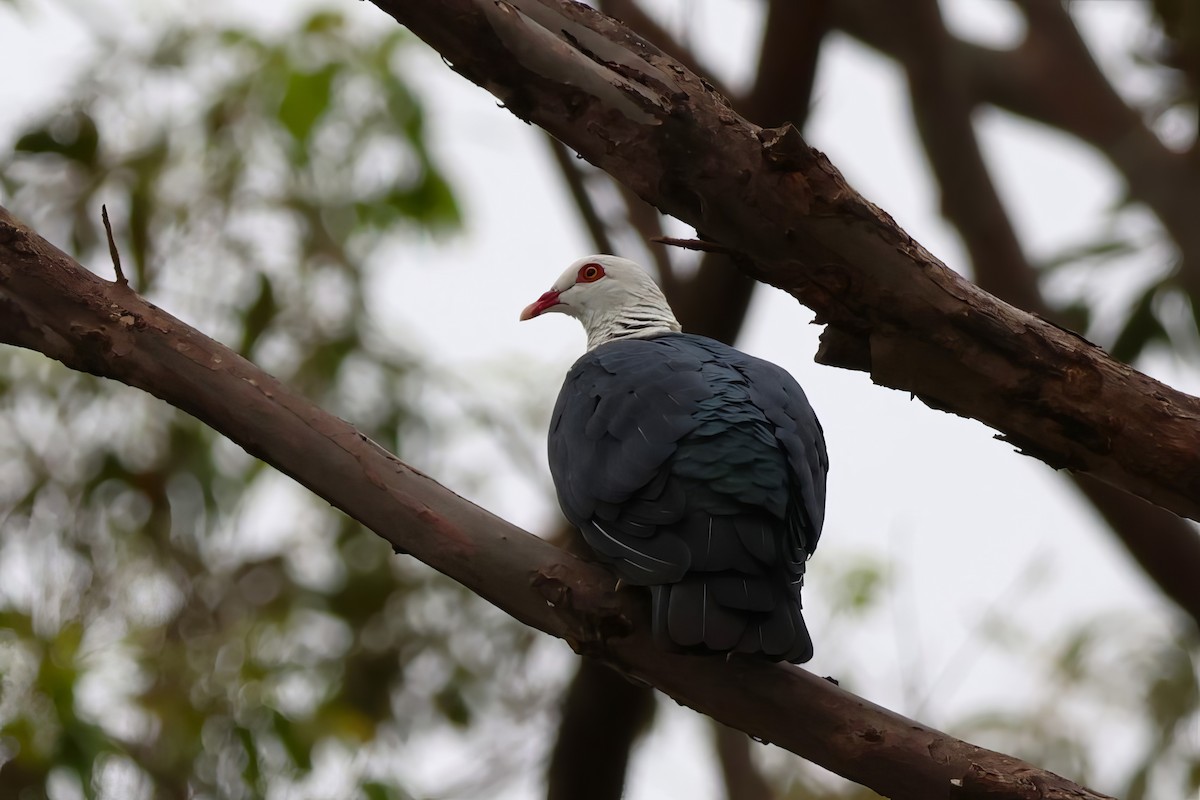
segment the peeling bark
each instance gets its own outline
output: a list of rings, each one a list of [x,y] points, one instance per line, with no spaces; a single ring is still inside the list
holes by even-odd
[[[612,575],[496,518],[403,463],[342,420],[323,411],[241,357],[122,287],[98,278],[0,209],[0,342],[37,350],[72,367],[138,387],[195,416],[257,457],[281,470],[403,551],[446,574],[526,624],[566,640],[579,653],[590,655],[718,720],[787,749],[891,798],[1026,798],[1032,786],[1046,799],[1097,800],[1103,796],[1014,758],[968,744],[863,700],[800,668],[737,657],[698,656],[664,652],[652,643],[645,593],[629,590],[614,593]]]
[[[931,166],[941,190],[943,215],[957,228],[970,255],[974,278],[982,288],[1017,306],[1055,321],[1055,313],[1041,296],[1036,271],[1026,257],[985,164],[970,115],[979,101],[972,94],[968,76],[956,68],[954,53],[958,41],[947,32],[934,0],[917,0],[902,7],[888,2],[875,3],[869,18],[894,35],[893,51],[908,75],[913,114]],[[1200,626],[1200,534],[1191,523],[1079,472],[1072,475],[1073,481],[1107,522],[1120,541],[1157,586]],[[1095,92],[1081,92],[1090,98]]]
[[[497,95],[513,113],[542,127],[665,212],[678,217],[745,258],[741,266],[756,278],[782,288],[812,309],[842,343],[836,365],[868,371],[876,383],[912,393],[932,407],[979,420],[1001,432],[1001,438],[1055,468],[1086,473],[1191,519],[1200,519],[1200,401],[1117,362],[1082,337],[999,301],[946,267],[898,227],[890,217],[856,192],[824,155],[808,146],[793,128],[761,129],[741,118],[709,84],[617,22],[586,6],[553,0],[452,0],[433,4],[411,0],[375,0],[377,4],[446,57],[456,71]]]

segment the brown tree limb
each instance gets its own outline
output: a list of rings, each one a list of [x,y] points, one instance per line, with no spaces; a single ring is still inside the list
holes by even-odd
[[[984,289],[1021,308],[1054,319],[1055,315],[1040,293],[1035,270],[1026,257],[984,161],[971,119],[974,104],[962,72],[954,68],[953,39],[943,24],[936,0],[917,0],[902,7],[889,3],[876,4],[876,16],[905,43],[895,51],[908,75],[914,118],[942,194],[941,213],[958,229],[970,256],[976,281]],[[1075,484],[1094,505],[1129,552],[1164,593],[1200,625],[1200,536],[1190,523],[1127,494],[1080,475],[1073,475]]]
[[[776,795],[753,761],[751,750],[751,741],[743,732],[714,721],[713,726],[714,741],[726,790],[726,800],[771,800]]]
[[[801,669],[739,657],[693,656],[658,650],[645,624],[648,610],[644,592],[613,590],[612,573],[581,560],[487,513],[404,464],[345,422],[323,411],[232,351],[120,286],[97,278],[0,208],[0,342],[36,350],[70,367],[140,388],[196,417],[267,463],[273,465],[407,553],[456,580],[522,622],[568,641],[577,652],[589,654],[725,723],[776,744],[892,798],[1026,798],[1035,786],[1043,799],[1080,800],[1102,795],[1011,757],[971,745],[875,705]],[[1010,786],[1002,791],[968,789],[976,773],[1001,776]]]
[[[792,127],[764,131],[740,117],[698,77],[629,30],[589,7],[552,0],[450,0],[436,5],[409,0],[375,0],[378,4],[444,55],[458,72],[497,93],[510,111],[541,126],[652,203],[747,257],[752,276],[793,293],[842,339],[841,365],[869,371],[876,383],[910,392],[931,406],[983,421],[1024,452],[1053,466],[1087,473],[1184,516],[1200,519],[1200,401],[1117,362],[1078,335],[1003,303],[947,268],[899,228],[891,218],[852,189],[822,154],[810,148]]]
[[[1021,309],[1045,315],[1048,310],[1044,305],[1037,285],[1036,273],[1032,270],[986,166],[971,119],[974,107],[965,78],[956,68],[951,47],[954,40],[944,26],[936,0],[914,0],[900,11],[895,4],[879,3],[874,10],[897,37],[899,60],[907,75],[914,119],[941,193],[940,207],[943,215],[958,229],[969,255],[977,284]]]
[[[588,194],[581,168],[576,164],[576,160],[570,149],[548,134],[545,138],[574,203],[594,243],[598,253],[613,253],[613,247],[606,224],[597,211]]]
[[[1115,91],[1091,56],[1062,3],[1022,2],[1029,23],[1028,36],[1018,47],[1007,50],[992,49],[953,39],[951,57],[955,71],[966,83],[973,99],[1055,127],[1093,146],[1110,161],[1127,182],[1130,196],[1146,204],[1157,216],[1182,252],[1181,279],[1193,298],[1200,298],[1200,226],[1195,225],[1193,209],[1200,207],[1200,171],[1195,160],[1167,148]],[[895,4],[885,0],[839,0],[834,5],[834,25],[884,53],[900,59],[906,47],[888,12]]]
[[[829,0],[769,0],[754,84],[743,99],[733,99],[733,105],[745,118],[763,126],[790,124],[802,131],[807,118],[822,40],[828,28]],[[673,307],[684,329],[733,344],[743,325],[756,282],[737,268],[729,256],[710,251],[702,260],[691,287]],[[706,313],[711,308],[721,308],[724,312],[717,315]]]
[[[622,797],[626,774],[633,743],[648,725],[654,715],[655,695],[646,685],[633,683],[607,665],[591,658],[583,658],[563,700],[563,715],[547,772],[547,800],[609,800]]]
[[[689,69],[694,73],[708,75],[710,71],[705,69],[691,49],[671,35],[648,14],[644,10],[638,0],[598,0],[597,5],[604,13],[620,21]],[[709,85],[724,96],[733,97],[733,92],[716,77],[707,77]]]

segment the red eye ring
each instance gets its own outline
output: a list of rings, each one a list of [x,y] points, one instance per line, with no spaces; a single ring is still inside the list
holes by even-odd
[[[589,262],[580,268],[577,275],[577,282],[586,283],[595,281],[605,276],[605,272],[603,266],[594,262]]]

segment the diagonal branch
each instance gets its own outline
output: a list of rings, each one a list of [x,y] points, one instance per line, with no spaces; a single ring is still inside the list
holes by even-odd
[[[545,138],[574,203],[599,253],[614,253],[607,225],[600,215],[588,194],[583,173],[569,149],[551,136]]]
[[[872,704],[802,669],[747,659],[680,655],[657,649],[644,622],[649,613],[643,592],[613,592],[611,574],[496,518],[396,459],[347,423],[324,412],[233,352],[120,286],[98,279],[0,208],[0,342],[37,350],[71,367],[138,387],[189,413],[307,487],[402,550],[456,580],[526,624],[567,640],[577,651],[591,654],[714,718],[790,750],[892,798],[1025,798],[1034,790],[1050,800],[1096,800],[1100,795],[1014,758],[970,745]]]
[[[935,0],[915,0],[902,9],[888,2],[877,3],[875,16],[905,44],[895,50],[908,75],[914,118],[942,194],[941,212],[958,228],[969,253],[978,285],[1017,306],[1053,319],[1055,314],[1042,299],[1035,270],[1026,257],[985,164],[971,119],[973,103],[962,73],[954,68],[952,56],[953,39],[944,25]],[[1101,513],[1127,549],[1159,587],[1200,625],[1200,536],[1190,523],[1112,488],[1076,474],[1076,485]]]
[[[651,202],[746,257],[744,268],[810,306],[838,338],[838,365],[869,371],[875,382],[912,393],[934,407],[983,421],[1027,453],[1053,466],[1090,474],[1182,515],[1200,519],[1200,401],[1118,363],[1080,336],[999,301],[947,268],[845,182],[839,172],[790,127],[765,131],[743,119],[699,78],[624,27],[588,7],[555,0],[447,0],[436,5],[409,0],[375,1],[443,54],[461,74],[492,90],[512,112],[541,126]],[[831,363],[833,350],[817,357]]]
[[[801,131],[807,118],[821,44],[827,28],[829,13],[828,0],[770,0],[764,25],[755,82],[745,97],[732,103],[744,117],[761,125],[791,124]],[[704,335],[732,344],[743,326],[755,286],[754,280],[735,269],[728,256],[709,252],[701,261],[695,277],[673,306],[685,330]],[[713,316],[708,309],[721,309],[722,313]]]
[[[688,46],[676,39],[652,18],[642,7],[638,0],[599,0],[598,5],[603,12],[622,22],[693,72],[700,74],[708,73]],[[716,78],[708,77],[708,83],[717,91],[726,96],[732,96],[732,92]]]

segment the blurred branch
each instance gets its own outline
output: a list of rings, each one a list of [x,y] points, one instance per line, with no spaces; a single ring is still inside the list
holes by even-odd
[[[785,748],[892,798],[925,798],[953,793],[959,798],[1026,798],[1035,790],[1040,797],[1078,800],[1102,796],[1017,759],[973,746],[867,702],[801,669],[738,657],[705,657],[665,652],[656,647],[645,624],[648,607],[643,592],[613,592],[611,572],[578,559],[480,509],[395,458],[344,421],[326,413],[244,359],[129,291],[94,275],[0,209],[0,341],[38,351],[71,367],[138,387],[192,415],[291,477],[404,551],[458,581],[524,623],[566,640],[579,652],[593,655],[708,715]]]
[[[1124,101],[1100,71],[1062,3],[1024,0],[1018,3],[1027,16],[1028,36],[1014,49],[996,50],[953,39],[948,57],[974,102],[990,104],[1068,132],[1098,149],[1126,179],[1130,195],[1154,211],[1183,254],[1181,278],[1191,297],[1200,300],[1200,226],[1195,225],[1195,209],[1200,207],[1200,167],[1195,160],[1167,148]],[[834,6],[834,25],[880,51],[903,61],[906,46],[902,32],[891,25],[890,3],[885,0],[839,0]]]
[[[794,128],[761,129],[741,118],[698,77],[629,30],[586,6],[553,0],[450,0],[433,6],[411,0],[375,0],[443,54],[460,73],[497,93],[509,110],[541,126],[649,201],[745,257],[754,277],[784,289],[813,309],[840,344],[838,365],[870,372],[875,382],[912,393],[930,406],[983,421],[1022,450],[1057,468],[1085,472],[1182,515],[1200,518],[1200,401],[1118,363],[1080,336],[997,300],[943,265],[847,183],[824,155],[810,148]]]
[[[945,27],[935,0],[915,0],[901,8],[889,2],[877,2],[874,15],[904,43],[894,51],[908,75],[914,118],[942,194],[941,212],[957,228],[970,255],[976,280],[982,288],[1013,304],[1051,319],[1055,316],[1040,294],[1036,272],[1022,251],[1018,238],[985,164],[971,120],[974,105],[963,76],[953,63],[953,39]],[[1200,627],[1200,574],[1200,535],[1189,523],[1125,493],[1080,475],[1073,475],[1076,485],[1090,500],[1151,579]]]
[[[633,742],[647,727],[654,714],[656,696],[648,686],[633,683],[607,665],[590,658],[583,658],[564,699],[562,719],[548,770],[548,800],[605,800],[622,797],[626,773]]]
[[[613,247],[606,225],[599,215],[587,192],[582,169],[568,147],[547,134],[546,139],[564,181],[594,243],[598,253],[614,253]]]
[[[1020,308],[1040,314],[1046,313],[1037,285],[1036,275],[1029,264],[985,164],[971,120],[973,106],[965,80],[954,63],[950,46],[953,40],[943,23],[936,0],[915,0],[900,13],[894,4],[883,2],[874,6],[880,22],[888,26],[902,45],[897,48],[898,59],[907,74],[915,121],[940,190],[942,214],[959,230],[973,266],[975,279],[982,287]]]
[[[720,763],[728,800],[772,800],[774,793],[754,763],[751,752],[752,741],[742,732],[717,722],[713,722],[715,745]]]

